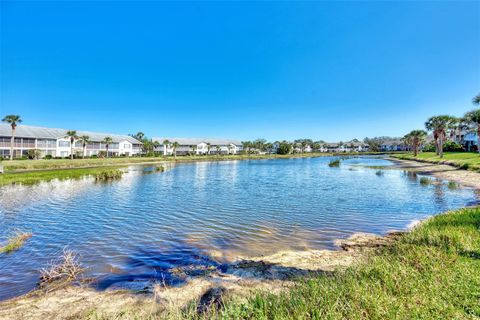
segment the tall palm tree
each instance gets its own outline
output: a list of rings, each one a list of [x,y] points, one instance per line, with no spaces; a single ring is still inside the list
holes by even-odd
[[[477,150],[480,154],[480,109],[476,109],[466,113],[464,117],[466,121],[476,127],[477,139]]]
[[[176,141],[175,142],[174,141],[172,145],[174,157],[176,160],[176,152],[177,148],[181,145]]]
[[[90,137],[86,135],[84,135],[79,137],[79,141],[83,142],[82,143],[83,154],[82,158],[84,159],[86,154],[86,148],[88,143],[90,143]]]
[[[420,145],[424,142],[427,135],[427,132],[423,130],[412,130],[411,132],[407,134],[404,138],[405,143],[411,146],[412,146],[414,158],[415,157],[419,154],[418,153]]]
[[[211,145],[211,143],[207,143],[207,151],[208,155],[210,155]]]
[[[454,117],[447,115],[441,115],[439,116],[434,116],[428,119],[425,125],[426,129],[433,132],[434,138],[436,142],[436,153],[443,159],[443,146],[446,140],[447,132],[455,121]]]
[[[106,136],[102,142],[105,144],[106,148],[106,156],[108,159],[109,155],[109,146],[112,142],[113,144],[113,140],[112,138],[107,136],[107,138]]]
[[[79,138],[76,131],[74,130],[70,130],[68,131],[67,132],[65,138],[68,138],[70,141],[70,146],[71,150],[70,155],[71,160],[73,160],[73,149],[75,140]]]
[[[164,150],[165,150],[164,155],[167,155],[168,149],[170,145],[170,141],[168,139],[164,139],[166,140],[163,140]]]
[[[22,122],[22,120],[20,116],[18,115],[6,115],[2,120],[2,121],[10,124],[11,126],[12,131],[10,147],[10,160],[13,160],[13,155],[15,136],[15,130],[17,126],[17,124]]]

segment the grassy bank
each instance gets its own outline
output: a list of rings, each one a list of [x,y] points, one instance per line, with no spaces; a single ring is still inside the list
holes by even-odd
[[[272,319],[445,319],[472,319],[480,317],[480,208],[470,208],[447,213],[430,219],[411,232],[405,235],[391,246],[383,249],[377,254],[369,258],[366,263],[337,272],[334,276],[324,276],[299,282],[297,287],[281,295],[265,294],[260,293],[241,303],[227,302],[219,315],[223,318]]]
[[[97,167],[95,168],[64,169],[52,170],[47,170],[27,172],[11,173],[0,174],[0,186],[16,184],[29,185],[35,184],[44,181],[49,181],[55,179],[61,180],[70,179],[78,179],[87,176],[95,176],[101,174],[106,170],[112,169],[108,167]]]
[[[436,164],[445,164],[453,166],[461,169],[472,170],[470,171],[480,172],[480,155],[477,153],[470,153],[464,152],[460,153],[450,152],[444,153],[444,157],[442,159],[433,152],[424,152],[426,153],[421,153],[416,157],[413,156],[413,154],[402,154],[392,155],[392,157],[400,159],[408,160],[412,160]]]

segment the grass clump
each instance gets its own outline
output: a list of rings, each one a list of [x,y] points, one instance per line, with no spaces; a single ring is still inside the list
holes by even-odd
[[[8,240],[7,244],[5,246],[1,247],[0,248],[0,253],[10,253],[19,249],[24,245],[25,241],[29,239],[32,235],[31,233],[22,232],[20,231],[16,231]]]
[[[331,160],[328,165],[330,166],[328,167],[339,167],[341,162],[341,160],[339,159],[334,159],[336,160]]]
[[[95,174],[94,176],[96,181],[106,181],[110,180],[119,179],[122,177],[123,173],[124,172],[118,169],[110,169],[108,170],[104,170]]]
[[[429,185],[433,183],[433,180],[427,177],[421,177],[419,181],[421,185],[425,186]]]
[[[458,188],[459,187],[457,183],[453,181],[449,181],[447,185],[449,189],[454,190]]]

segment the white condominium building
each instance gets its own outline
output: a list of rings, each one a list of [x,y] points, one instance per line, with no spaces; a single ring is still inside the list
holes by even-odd
[[[165,155],[172,155],[175,151],[177,155],[196,154],[238,154],[242,149],[242,144],[239,140],[223,139],[193,138],[177,138],[155,137],[151,140],[160,144],[155,149],[155,151],[161,152]],[[175,141],[178,145],[175,149],[174,147]]]
[[[14,152],[14,157],[28,156],[29,150],[37,150],[41,157],[48,155],[55,157],[66,157],[70,156],[72,149],[70,142],[70,138],[66,136],[68,130],[64,129],[49,128],[23,125],[18,124],[15,131]],[[108,146],[108,155],[117,156],[121,155],[130,156],[141,153],[142,143],[134,138],[127,135],[123,135],[83,131],[76,131],[76,136],[88,136],[89,141],[84,147],[82,141],[78,140],[74,141],[73,153],[78,156],[87,156],[98,155],[101,151],[106,152],[107,145],[103,142],[105,138],[109,137],[113,140]],[[4,123],[0,123],[0,157],[6,158],[10,156],[10,148],[12,132],[10,124]]]

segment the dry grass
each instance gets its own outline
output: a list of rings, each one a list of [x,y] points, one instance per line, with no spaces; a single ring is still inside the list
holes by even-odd
[[[13,235],[8,239],[8,243],[4,246],[0,248],[0,253],[10,253],[17,250],[22,247],[26,240],[30,238],[33,234],[19,231],[15,231]]]

